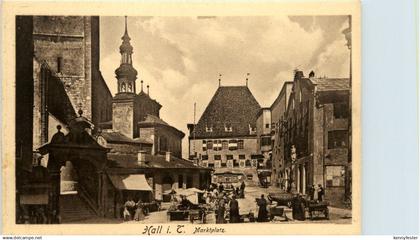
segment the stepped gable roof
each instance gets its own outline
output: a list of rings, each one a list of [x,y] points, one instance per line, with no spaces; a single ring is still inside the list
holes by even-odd
[[[316,85],[316,91],[330,91],[349,90],[350,88],[350,82],[349,78],[312,78],[308,79],[312,82],[312,84]]]
[[[198,122],[194,128],[193,132],[196,138],[207,138],[228,137],[251,136],[249,126],[255,127],[256,123],[257,114],[261,107],[247,86],[220,86],[217,90]],[[231,132],[225,131],[225,125],[229,125],[233,128]],[[212,128],[212,131],[206,131],[206,127]]]
[[[145,164],[141,167],[138,162],[137,156],[138,155],[134,154],[108,153],[108,160],[113,161],[115,167],[120,168],[146,168],[179,169],[211,169],[194,165],[191,161],[175,157],[171,155],[170,161],[166,161],[166,155],[157,155],[145,154]]]

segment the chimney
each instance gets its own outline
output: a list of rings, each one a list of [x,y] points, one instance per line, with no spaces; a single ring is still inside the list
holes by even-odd
[[[304,77],[303,72],[299,70],[296,69],[295,71],[294,80],[300,79]]]
[[[315,77],[315,75],[314,71],[311,71],[309,74],[309,78],[311,79]]]
[[[170,162],[171,156],[171,152],[166,152],[165,159],[167,162]]]
[[[139,166],[145,166],[146,162],[146,152],[145,150],[141,150],[139,151],[138,152],[137,157],[137,161]]]

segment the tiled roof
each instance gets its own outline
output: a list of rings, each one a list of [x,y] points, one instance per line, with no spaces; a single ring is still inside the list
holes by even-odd
[[[145,156],[146,164],[142,166],[138,165],[137,155],[133,154],[120,154],[110,153],[107,155],[109,160],[113,161],[115,167],[126,168],[154,168],[177,169],[207,169],[202,167],[194,165],[191,161],[186,160],[182,159],[172,156],[171,157],[170,161],[166,161],[166,155],[154,155],[146,154]]]
[[[220,86],[217,90],[194,129],[195,137],[200,138],[225,137],[251,136],[249,126],[255,127],[257,114],[261,107],[247,86]],[[225,131],[225,126],[229,124],[232,128],[232,131]],[[206,131],[206,127],[212,127],[212,132]]]
[[[316,87],[317,91],[330,91],[345,90],[349,90],[350,86],[350,83],[349,78],[314,78],[310,79],[310,81],[317,86]]]
[[[155,104],[160,108],[162,107],[161,104],[154,99],[151,98],[148,94],[143,91],[139,91],[141,92],[137,95],[140,99],[143,99],[141,100],[145,99],[153,103],[154,104]]]
[[[115,131],[111,132],[103,131],[100,135],[104,137],[106,141],[110,142],[129,143],[138,144],[136,143],[151,144],[153,143],[145,139],[132,139],[126,136],[119,132]]]
[[[147,115],[143,122],[142,120],[140,123],[156,123],[164,125],[168,125],[168,126],[170,125],[158,117],[153,115],[147,114]]]
[[[172,126],[167,123],[160,118],[156,116],[148,114],[145,119],[144,121],[138,122],[138,126],[143,127],[155,126],[158,125],[166,127],[172,130],[178,134],[182,139],[185,135],[183,132]]]

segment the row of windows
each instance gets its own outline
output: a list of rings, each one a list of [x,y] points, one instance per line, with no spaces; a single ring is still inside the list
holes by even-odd
[[[217,151],[226,150],[230,150],[232,151],[240,149],[244,149],[244,140],[203,140],[202,145],[202,149],[203,151],[212,150]]]
[[[215,162],[202,161],[201,164],[203,167],[220,168],[227,167],[232,168],[236,167],[240,168],[251,167],[257,167],[258,163],[256,159],[251,160],[247,159],[249,160],[229,160],[225,162],[219,160],[213,161]]]
[[[233,128],[231,124],[225,124],[224,127],[224,131],[227,132],[233,132]],[[250,134],[254,134],[256,131],[256,127],[254,127],[249,124],[249,130]],[[213,132],[213,126],[207,126],[206,124],[205,131],[208,132]],[[266,128],[269,128],[269,126],[266,126]]]
[[[228,160],[232,160],[234,159],[234,155],[228,154],[226,156],[225,154],[225,159]],[[222,160],[222,155],[213,155],[214,160]],[[246,159],[246,156],[244,154],[240,154],[239,156],[238,154],[238,158],[242,160]],[[204,160],[209,160],[209,159],[208,155],[201,155],[201,159]]]

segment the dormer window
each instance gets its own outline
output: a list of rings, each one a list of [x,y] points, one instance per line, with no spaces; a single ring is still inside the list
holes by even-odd
[[[206,124],[206,132],[213,132],[213,130],[212,126],[207,126]]]
[[[225,126],[225,132],[232,132],[233,130],[232,125],[230,124],[225,124],[224,128]]]
[[[249,130],[250,134],[255,134],[256,132],[256,127],[252,126],[251,125],[250,123],[249,126]]]

